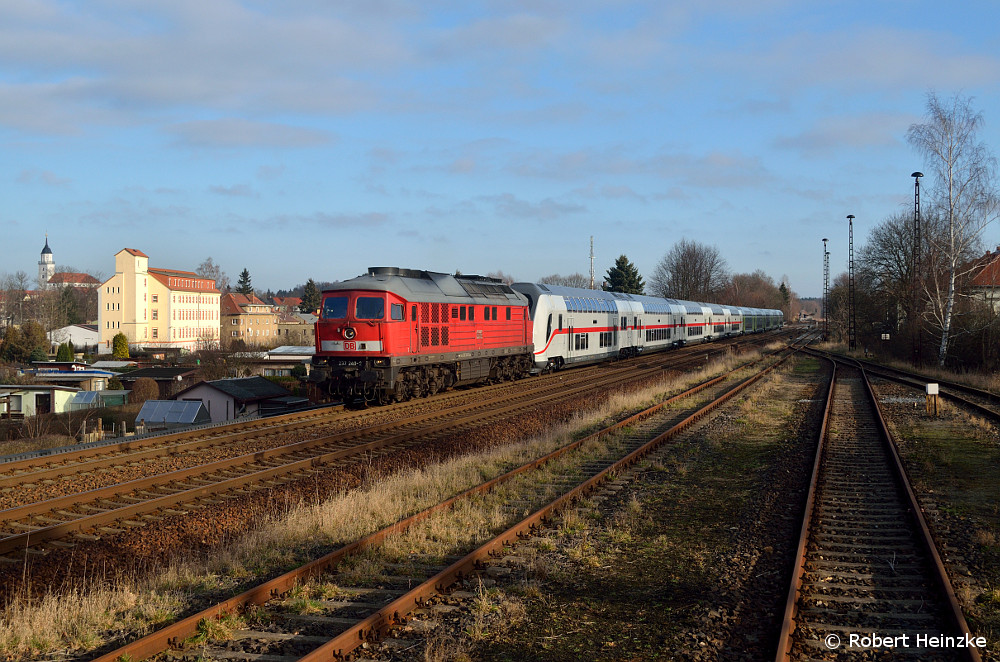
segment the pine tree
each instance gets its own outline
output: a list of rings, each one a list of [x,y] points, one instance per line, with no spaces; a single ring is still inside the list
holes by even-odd
[[[643,294],[645,284],[635,265],[623,254],[615,261],[615,266],[609,269],[606,276],[606,283],[604,289],[608,291],[632,294]]]
[[[251,281],[251,277],[249,272],[245,267],[240,274],[236,290],[239,293],[248,296],[253,295],[254,291]]]
[[[322,296],[313,279],[309,279],[305,285],[299,310],[304,313],[314,313],[320,308]]]

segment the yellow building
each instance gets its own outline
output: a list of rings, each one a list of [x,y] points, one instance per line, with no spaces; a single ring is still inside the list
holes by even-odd
[[[272,306],[266,304],[254,295],[245,295],[237,293],[228,293],[222,296],[221,303],[222,321],[221,326],[223,342],[228,344],[236,340],[243,340],[246,344],[273,346],[280,344],[278,325],[280,315],[275,312]]]
[[[130,349],[137,350],[177,349],[192,351],[205,347],[218,346],[220,327],[220,294],[212,279],[203,278],[192,272],[153,268],[148,267],[149,257],[140,250],[125,248],[115,255],[115,274],[100,286],[98,307],[100,340],[99,353],[105,354],[113,351],[112,340],[116,334],[123,333],[129,340]]]

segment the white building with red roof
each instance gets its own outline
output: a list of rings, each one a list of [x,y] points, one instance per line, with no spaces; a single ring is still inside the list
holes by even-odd
[[[100,286],[98,307],[100,340],[99,353],[105,354],[113,351],[112,342],[115,334],[122,333],[128,338],[130,348],[147,350],[166,349],[194,350],[218,345],[220,330],[220,292],[216,289],[214,280],[202,277],[192,272],[149,267],[149,257],[139,249],[124,248],[115,255],[115,274]]]

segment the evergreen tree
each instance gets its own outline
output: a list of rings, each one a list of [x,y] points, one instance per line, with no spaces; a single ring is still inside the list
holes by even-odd
[[[606,283],[604,287],[606,291],[634,294],[643,294],[645,284],[635,265],[623,254],[615,261],[615,266],[609,269],[606,276]]]
[[[248,296],[253,295],[254,291],[251,281],[251,277],[249,272],[245,267],[240,274],[236,290],[239,293]]]
[[[56,361],[63,362],[70,362],[74,360],[74,350],[71,342],[59,344],[57,352]]]
[[[113,337],[112,344],[113,351],[112,354],[115,359],[128,359],[130,356],[128,339],[124,333],[118,333]]]
[[[299,308],[301,313],[313,313],[319,309],[322,299],[321,294],[313,279],[309,279],[305,285],[302,297],[302,302]]]

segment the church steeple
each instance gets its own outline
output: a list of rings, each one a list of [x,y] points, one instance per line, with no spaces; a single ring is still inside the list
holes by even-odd
[[[48,243],[46,232],[45,239],[45,245],[41,252],[41,256],[38,265],[38,283],[40,289],[46,289],[50,278],[55,274],[55,265],[53,255]]]

